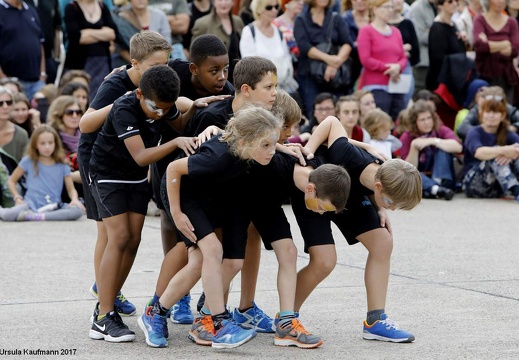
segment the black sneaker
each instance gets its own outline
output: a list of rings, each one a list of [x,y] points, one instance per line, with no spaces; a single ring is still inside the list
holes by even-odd
[[[443,199],[447,200],[451,200],[454,196],[454,191],[448,188],[441,186],[440,186],[437,192],[437,197]]]
[[[96,320],[99,315],[99,302],[97,302],[92,316],[91,315],[90,322],[92,323]]]
[[[97,320],[97,316],[95,317],[91,328],[89,332],[89,337],[98,340],[103,339],[109,342],[129,342],[135,340],[135,333],[126,326],[117,312],[112,311],[103,318],[101,320]]]

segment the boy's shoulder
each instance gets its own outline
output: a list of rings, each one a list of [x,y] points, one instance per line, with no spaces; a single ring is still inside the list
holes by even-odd
[[[90,107],[97,110],[115,102],[117,99],[125,94],[129,91],[134,91],[137,87],[131,80],[126,70],[121,71],[112,75],[105,80],[103,82],[99,88],[94,99],[90,105]]]

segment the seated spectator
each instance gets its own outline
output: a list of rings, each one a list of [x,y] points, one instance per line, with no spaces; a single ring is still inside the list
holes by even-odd
[[[86,86],[89,87],[91,79],[91,77],[88,73],[83,70],[67,70],[63,75],[60,80],[59,87],[60,89],[68,83],[71,82],[78,82],[82,83]]]
[[[40,120],[43,124],[46,120],[48,111],[50,105],[58,95],[58,91],[57,87],[53,84],[46,84],[41,90],[37,92],[31,100],[31,107],[39,111],[40,113]]]
[[[369,142],[371,138],[368,132],[359,125],[360,113],[360,105],[358,100],[353,96],[350,95],[346,96],[342,96],[337,100],[335,109],[337,117],[345,129],[349,138],[362,142]]]
[[[37,110],[30,107],[30,103],[28,99],[24,93],[18,93],[13,95],[13,104],[10,117],[10,120],[14,123],[26,130],[29,136],[29,138],[34,129],[41,125],[40,116],[40,112]]]
[[[15,206],[8,208],[0,208],[0,219],[4,221],[52,221],[75,220],[83,215],[85,208],[79,200],[73,185],[68,166],[63,163],[63,157],[61,143],[55,130],[47,125],[41,125],[34,133],[28,148],[27,153],[13,172],[8,181],[9,189],[14,196]],[[17,183],[22,176],[26,177],[27,191],[23,197],[18,191]],[[63,203],[61,199],[62,188],[66,188],[71,199],[70,203]]]
[[[8,77],[6,78],[2,78],[0,81],[0,86],[3,86],[10,90],[13,95],[20,92],[24,92],[24,90],[23,86],[20,81],[16,78],[12,77]]]
[[[26,146],[28,143],[28,134],[24,129],[10,121],[9,120],[14,100],[13,95],[10,90],[0,85],[0,147],[8,154],[18,162],[20,161],[25,151]]]
[[[464,156],[465,161],[463,171],[463,189],[467,197],[484,198],[495,198],[510,194],[517,201],[519,201],[519,135],[509,130],[509,123],[507,117],[506,100],[502,97],[493,96],[486,99],[481,106],[480,120],[481,124],[470,129],[464,143],[465,147]]]
[[[461,139],[465,139],[468,133],[471,128],[479,125],[482,113],[482,106],[486,99],[497,97],[501,97],[505,101],[507,113],[507,118],[509,126],[508,130],[517,133],[519,129],[519,112],[517,108],[507,103],[504,90],[498,86],[490,86],[492,87],[485,88],[481,91],[477,93],[475,104],[469,111],[465,118],[457,128],[457,133]]]
[[[315,127],[321,123],[326,117],[331,116],[335,116],[335,103],[333,95],[330,93],[325,92],[317,95],[314,100],[313,111],[313,115],[306,124],[300,127],[300,136],[302,143],[306,143],[308,140]]]
[[[84,114],[89,106],[89,88],[82,83],[74,82],[70,82],[61,88],[60,95],[69,95],[74,97],[77,100]]]
[[[401,158],[417,167],[422,178],[423,198],[438,198],[448,200],[453,199],[456,182],[453,159],[453,154],[462,152],[462,146],[459,140],[451,129],[442,124],[433,109],[423,100],[419,100],[409,109],[408,117],[409,130],[405,131],[400,138],[402,145],[400,152]]]
[[[360,126],[363,126],[365,118],[369,113],[371,111],[377,107],[373,94],[368,90],[358,90],[354,92],[353,96],[357,98],[359,102],[360,106],[360,115],[359,122]]]
[[[369,134],[371,138],[368,143],[372,145],[381,153],[387,157],[385,158],[391,159],[394,153],[402,147],[402,142],[397,138],[391,134],[391,129],[393,125],[392,119],[382,110],[377,108],[370,112],[367,116],[364,123],[364,127]]]

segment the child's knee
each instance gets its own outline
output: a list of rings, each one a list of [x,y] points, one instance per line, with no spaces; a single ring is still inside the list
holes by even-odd
[[[224,259],[222,263],[222,267],[224,272],[233,276],[234,276],[239,272],[242,270],[244,261],[243,259]]]
[[[273,243],[272,244],[280,263],[297,263],[297,249],[295,245],[291,239],[283,239]]]

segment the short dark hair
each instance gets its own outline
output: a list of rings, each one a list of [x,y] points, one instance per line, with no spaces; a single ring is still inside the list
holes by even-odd
[[[322,92],[318,94],[317,94],[315,98],[314,99],[314,106],[321,103],[326,100],[332,100],[335,106],[335,100],[334,95],[328,92]]]
[[[317,197],[322,200],[328,200],[336,207],[336,213],[341,212],[345,208],[349,195],[351,187],[351,179],[345,168],[341,166],[330,164],[323,164],[309,174],[309,182],[314,184]]]
[[[144,72],[140,81],[139,87],[144,98],[156,101],[167,102],[175,102],[179,96],[180,86],[180,81],[176,72],[166,65],[158,65],[149,68]]]
[[[73,94],[76,90],[81,89],[85,90],[88,95],[89,93],[89,88],[85,85],[83,83],[75,82],[69,82],[62,87],[60,91],[60,95],[73,95]]]
[[[214,56],[214,57],[229,54],[226,47],[222,40],[220,40],[217,36],[210,34],[205,34],[195,38],[191,44],[190,51],[190,61],[198,66],[209,57]]]
[[[257,56],[249,56],[251,57],[246,57],[237,62],[233,72],[234,86],[236,92],[239,93],[241,90],[241,86],[245,84],[249,85],[253,90],[266,74],[270,72],[277,75],[277,69],[275,65],[271,60]]]

